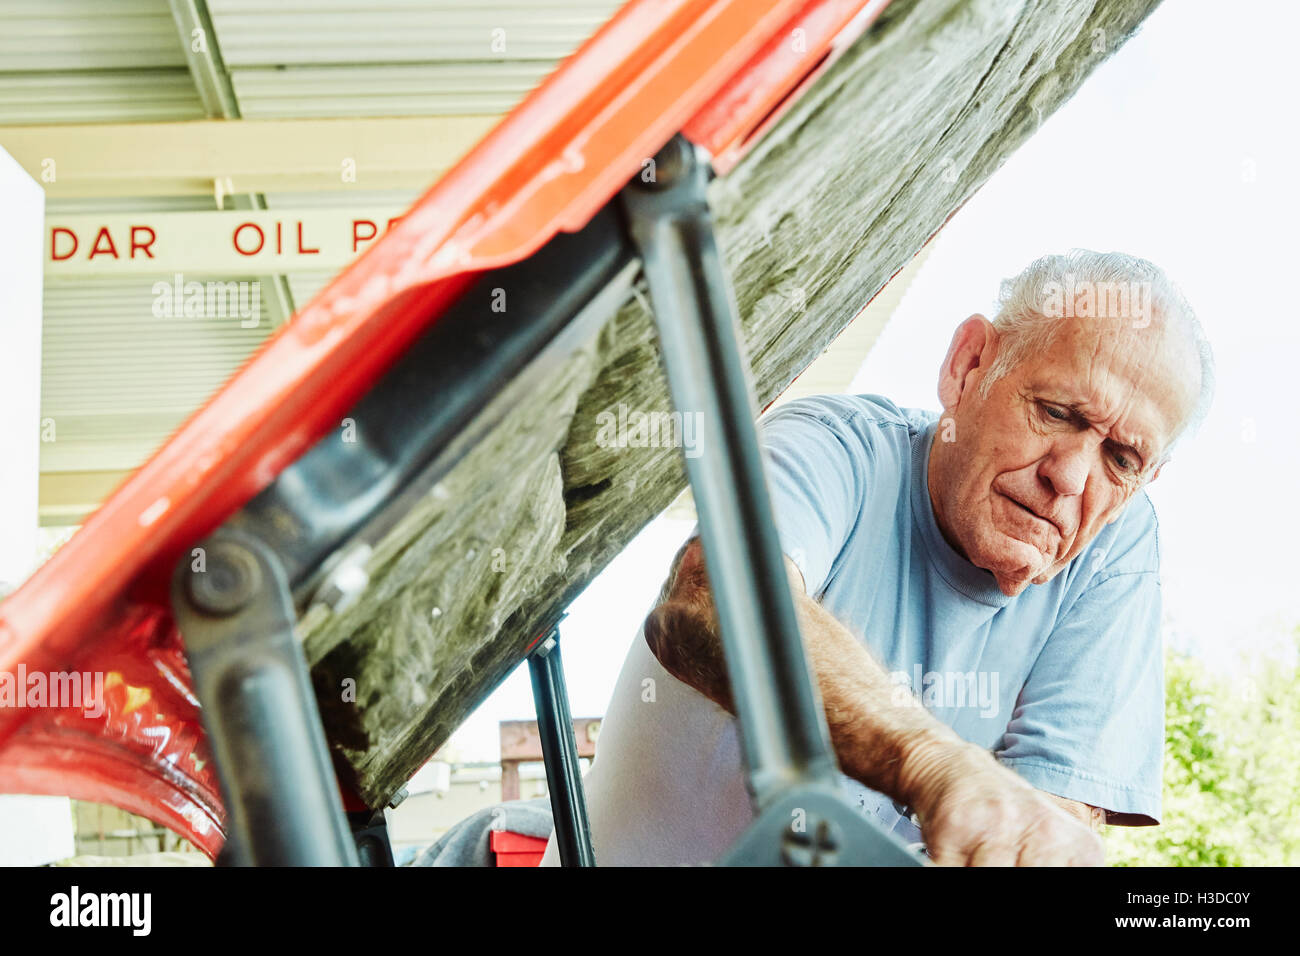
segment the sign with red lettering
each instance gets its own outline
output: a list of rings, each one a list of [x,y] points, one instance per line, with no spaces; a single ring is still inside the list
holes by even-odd
[[[82,275],[165,274],[180,271],[188,274],[259,275],[312,270],[337,270],[351,262],[401,217],[403,207],[376,209],[337,209],[189,212],[52,216],[46,219],[44,265],[46,277]]]

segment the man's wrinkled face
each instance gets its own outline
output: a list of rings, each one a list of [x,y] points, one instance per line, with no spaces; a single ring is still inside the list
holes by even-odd
[[[1135,329],[1123,323],[1092,319],[1066,319],[1045,354],[1031,355],[992,385],[986,398],[978,387],[997,349],[998,334],[982,316],[975,316],[959,329],[941,376],[940,393],[945,409],[931,457],[930,490],[938,522],[949,542],[973,564],[991,571],[1004,594],[1016,595],[1031,583],[1044,583],[1062,570],[1155,474],[1170,443],[1195,401],[1200,370],[1191,371],[1188,349],[1170,341],[1161,328]]]

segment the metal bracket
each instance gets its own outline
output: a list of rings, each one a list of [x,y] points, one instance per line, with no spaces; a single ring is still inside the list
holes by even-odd
[[[527,260],[483,274],[348,412],[365,441],[345,442],[335,433],[323,438],[201,545],[206,570],[186,560],[175,570],[172,598],[225,793],[231,830],[222,862],[306,861],[309,840],[329,849],[322,863],[356,859],[339,803],[307,670],[293,632],[294,612],[316,601],[341,614],[366,588],[369,551],[468,450],[545,376],[554,374],[624,302],[638,267],[613,202],[576,233],[562,233]],[[297,759],[308,775],[299,779],[277,770],[300,742],[304,748]],[[511,309],[485,324],[497,291],[510,289]],[[263,791],[294,792],[268,809]],[[252,686],[236,693],[227,675],[243,668],[238,680]],[[311,810],[297,803],[303,791],[312,791]],[[226,592],[232,587],[250,590],[233,598]],[[285,831],[291,818],[298,830]]]
[[[554,822],[556,841],[562,866],[569,867],[596,865],[568,697],[559,646],[558,623],[528,656],[528,660]]]
[[[852,808],[841,794],[821,703],[805,657],[765,479],[755,423],[757,417],[732,294],[715,234],[707,193],[710,169],[702,151],[678,134],[654,159],[652,179],[635,178],[621,195],[630,234],[640,253],[653,304],[665,371],[676,410],[699,418],[700,454],[684,460],[698,510],[703,549],[718,616],[751,796],[758,819],[727,862],[844,863],[854,865],[918,861],[900,840],[884,832]],[[784,852],[791,834],[784,834],[801,809],[821,820],[814,833],[844,832],[835,842],[843,851]]]
[[[923,861],[901,841],[881,829],[846,802],[837,785],[809,784],[794,787],[784,793],[756,819],[721,861],[728,866],[902,866],[922,865]]]
[[[368,867],[395,867],[395,858],[393,853],[385,807],[375,810],[349,812],[347,815],[361,866]]]
[[[212,744],[227,810],[227,844],[221,862],[238,865],[287,865],[326,866],[357,865],[356,849],[344,813],[306,664],[294,631],[295,613],[287,578],[277,555],[255,538],[222,528],[183,559],[174,572],[171,595],[176,620],[183,637],[206,732]]]

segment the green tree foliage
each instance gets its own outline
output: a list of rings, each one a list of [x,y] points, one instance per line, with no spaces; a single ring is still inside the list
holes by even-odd
[[[1166,656],[1166,738],[1162,826],[1146,828],[1107,828],[1106,839],[1108,863],[1125,866],[1300,865],[1300,817],[1294,809],[1300,786],[1300,672],[1294,655],[1261,660],[1244,675],[1232,677],[1212,672],[1197,659],[1171,650]],[[1293,636],[1295,649],[1300,649],[1300,628]]]

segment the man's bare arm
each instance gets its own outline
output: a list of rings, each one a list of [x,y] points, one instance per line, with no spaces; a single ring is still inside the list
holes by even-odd
[[[898,703],[892,683],[863,647],[829,613],[811,600],[798,600],[804,589],[798,569],[786,558],[800,626],[812,670],[817,674],[830,732],[844,772],[871,787],[892,794],[902,789],[900,777],[905,748],[902,743],[930,735],[956,740],[957,736],[917,707]],[[734,714],[730,687],[699,541],[693,538],[678,554],[659,603],[646,621],[645,636],[653,653],[669,672]],[[861,699],[879,701],[870,726],[859,720],[854,701]]]
[[[918,811],[931,855],[939,862],[983,864],[1100,864],[1100,842],[1020,778],[998,765],[990,754],[966,742],[898,689],[865,649],[839,621],[806,594],[797,568],[787,560],[797,617],[811,667],[817,679],[832,740],[842,771]],[[667,671],[734,713],[713,604],[698,538],[679,551],[657,606],[646,619],[645,637],[653,653]]]

